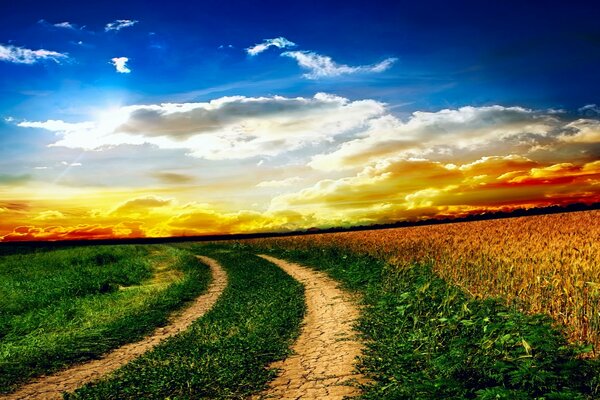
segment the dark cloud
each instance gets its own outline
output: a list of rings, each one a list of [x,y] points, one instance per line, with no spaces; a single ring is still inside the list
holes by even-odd
[[[16,185],[25,183],[31,180],[31,175],[27,174],[17,175],[4,174],[0,174],[0,185]]]
[[[164,183],[171,184],[184,184],[191,183],[195,181],[195,177],[186,174],[171,172],[155,172],[150,175]]]

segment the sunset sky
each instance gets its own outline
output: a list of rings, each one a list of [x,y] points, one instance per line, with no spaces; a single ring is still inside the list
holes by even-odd
[[[188,235],[274,231],[393,222],[477,212],[600,200],[600,6],[590,0],[549,6],[547,2],[416,1],[300,1],[296,2],[198,1],[43,2],[23,0],[3,3],[0,23],[0,241]]]

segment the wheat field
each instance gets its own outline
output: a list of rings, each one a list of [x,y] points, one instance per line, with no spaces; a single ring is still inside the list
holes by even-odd
[[[274,245],[298,249],[334,247],[347,251],[367,254],[382,259],[398,268],[419,264],[431,264],[435,272],[477,298],[497,297],[527,313],[546,313],[565,328],[570,342],[593,343],[596,356],[600,345],[600,210],[591,211],[414,227],[254,240],[264,245]]]

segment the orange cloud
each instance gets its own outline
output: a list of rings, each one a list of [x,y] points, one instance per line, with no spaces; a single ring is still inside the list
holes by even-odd
[[[59,137],[47,151],[98,150],[88,153],[82,167],[57,175],[57,171],[36,169],[40,160],[25,169],[15,168],[0,178],[0,240],[56,240],[60,239],[187,235],[288,230],[341,225],[355,225],[444,216],[458,216],[480,211],[600,201],[600,120],[596,118],[574,118],[572,114],[505,106],[465,107],[428,112],[416,111],[404,119],[394,114],[386,104],[370,99],[356,101],[325,93],[310,97],[286,98],[278,96],[260,98],[226,97],[205,103],[161,104],[123,107],[94,121],[72,123],[56,120],[17,123],[22,128],[46,129]],[[91,171],[105,171],[104,178],[85,174]]]
[[[90,225],[83,224],[71,227],[54,226],[43,228],[32,226],[17,226],[12,232],[0,237],[2,241],[12,242],[17,241],[42,241],[73,240],[106,239],[117,238],[125,238],[144,237],[144,234],[139,225],[131,224],[121,224],[114,226]]]
[[[128,200],[118,205],[113,209],[111,213],[116,214],[122,214],[145,213],[155,208],[164,207],[169,205],[174,201],[171,199],[167,199],[151,195],[149,196],[140,197]]]
[[[335,224],[386,222],[443,215],[457,215],[475,210],[493,210],[508,206],[524,206],[529,207],[578,202],[592,203],[600,200],[600,161],[579,165],[568,163],[544,165],[521,156],[512,155],[504,157],[486,157],[471,163],[458,166],[453,164],[443,164],[426,160],[399,160],[383,162],[373,167],[367,167],[353,177],[322,181],[311,187],[298,192],[275,197],[271,206],[276,209],[294,209],[300,212],[317,209],[320,220]]]
[[[149,194],[111,201],[104,207],[85,208],[66,204],[61,208],[58,202],[6,201],[1,203],[0,241],[95,239],[170,236],[184,236],[225,233],[260,232],[304,229],[315,226],[325,227],[332,226],[380,223],[436,217],[457,216],[488,210],[508,210],[518,207],[530,207],[579,202],[600,202],[600,161],[545,164],[520,155],[489,156],[464,164],[447,164],[424,159],[388,159],[369,166],[352,176],[335,179],[324,179],[304,189],[275,196],[266,210],[230,210],[207,203],[180,203],[173,197],[162,197]]]

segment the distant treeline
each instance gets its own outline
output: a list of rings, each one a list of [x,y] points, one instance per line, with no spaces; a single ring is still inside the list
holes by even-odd
[[[561,206],[557,205],[524,209],[515,209],[511,211],[484,211],[460,217],[436,218],[425,219],[416,221],[399,221],[391,223],[365,225],[345,227],[334,227],[322,229],[314,227],[305,230],[293,231],[235,234],[227,234],[192,236],[161,237],[151,238],[127,238],[48,241],[0,242],[0,255],[22,251],[27,252],[32,247],[37,248],[62,246],[116,244],[145,244],[168,243],[202,241],[239,240],[257,238],[289,236],[313,234],[382,229],[430,225],[487,220],[572,212],[593,210],[600,209],[600,202],[588,204],[577,203]]]

